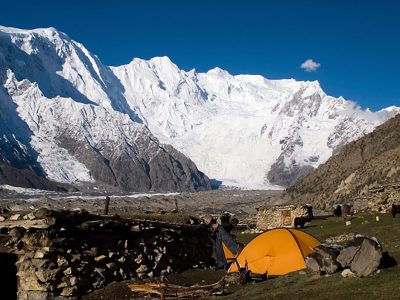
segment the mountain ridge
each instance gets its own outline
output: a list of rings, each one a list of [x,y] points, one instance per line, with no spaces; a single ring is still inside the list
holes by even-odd
[[[0,76],[3,93],[10,103],[15,106],[20,123],[27,128],[23,145],[32,148],[33,157],[50,179],[72,183],[93,181],[93,174],[110,185],[130,183],[126,176],[116,177],[110,165],[114,165],[122,173],[123,167],[116,154],[124,153],[126,161],[136,161],[134,173],[140,183],[140,189],[151,188],[149,182],[161,182],[160,174],[175,177],[175,184],[167,188],[181,188],[210,187],[205,175],[200,176],[192,161],[206,174],[227,184],[256,188],[280,187],[291,184],[325,161],[344,144],[367,133],[400,110],[394,107],[375,113],[360,109],[352,102],[326,95],[317,81],[305,82],[290,79],[270,80],[259,75],[232,75],[218,67],[203,73],[182,70],[167,57],[157,57],[147,60],[134,58],[129,64],[117,67],[105,66],[81,44],[53,28],[28,30],[0,27]],[[157,177],[150,180],[148,167],[153,157],[159,157],[164,165],[156,163]],[[174,160],[174,156],[184,157],[161,144],[169,144],[189,158],[183,165]],[[187,178],[196,178],[201,181],[189,183]],[[159,171],[166,165],[167,173]],[[67,125],[63,127],[57,117]],[[153,155],[145,154],[148,148]],[[0,137],[0,143],[6,140]]]

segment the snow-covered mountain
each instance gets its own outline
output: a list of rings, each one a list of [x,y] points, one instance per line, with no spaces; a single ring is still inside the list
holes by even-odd
[[[259,75],[238,75],[234,76],[223,70],[216,68],[204,73],[198,73],[193,70],[188,72],[181,70],[166,57],[157,57],[147,61],[135,58],[129,65],[111,68],[124,86],[124,94],[130,106],[146,123],[151,131],[162,141],[173,145],[192,159],[208,176],[221,180],[224,184],[260,188],[276,185],[287,186],[308,173],[326,160],[341,146],[370,132],[377,126],[400,111],[398,107],[391,107],[378,112],[363,111],[355,103],[326,95],[317,81],[307,82],[292,80],[269,80]]]
[[[166,57],[158,57],[148,60],[135,59],[127,65],[116,67],[105,66],[83,46],[53,28],[28,30],[0,27],[0,121],[3,125],[0,134],[0,145],[14,145],[17,153],[29,163],[32,169],[41,169],[49,179],[65,182],[90,182],[95,180],[136,190],[157,189],[193,189],[208,185],[208,181],[184,155],[188,156],[203,172],[225,184],[257,188],[288,185],[325,161],[342,145],[370,132],[378,125],[400,111],[396,106],[377,112],[363,111],[352,102],[326,95],[317,82],[304,82],[292,80],[271,80],[255,75],[232,75],[218,68],[202,73],[182,71]],[[159,141],[174,147],[160,145]]]
[[[160,190],[166,191],[207,189],[211,186],[208,178],[198,171],[195,165],[182,154],[170,146],[161,145],[157,139],[129,106],[123,94],[124,88],[109,67],[102,65],[100,61],[80,44],[54,29],[21,30],[12,28],[0,27],[0,125],[0,144],[2,149],[0,158],[3,165],[12,166],[21,165],[21,169],[29,169],[54,181],[69,183],[99,183],[135,191]],[[0,175],[0,181],[7,183],[12,180],[11,175],[4,174],[4,167]]]

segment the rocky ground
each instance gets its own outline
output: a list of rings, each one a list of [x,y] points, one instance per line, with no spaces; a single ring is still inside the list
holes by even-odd
[[[236,214],[255,214],[257,208],[268,203],[275,204],[279,203],[280,199],[281,191],[267,190],[254,191],[232,190],[217,190],[192,193],[150,194],[116,194],[94,193],[90,194],[68,193],[30,192],[18,193],[3,189],[0,193],[0,207],[6,207],[12,210],[32,210],[41,207],[72,209],[81,208],[93,213],[102,213],[104,209],[104,205],[106,196],[110,196],[110,213],[126,213],[134,211],[142,212],[149,211],[172,211],[177,205],[179,211],[186,213],[195,215],[203,213],[220,213],[226,211]]]

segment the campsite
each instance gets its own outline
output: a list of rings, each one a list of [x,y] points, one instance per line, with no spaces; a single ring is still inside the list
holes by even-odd
[[[344,244],[356,233],[376,237],[382,245],[383,249],[391,258],[380,266],[377,271],[370,275],[362,278],[343,278],[340,272],[330,275],[321,275],[307,269],[290,273],[282,276],[272,276],[265,280],[249,282],[243,285],[228,285],[222,295],[211,297],[215,299],[354,299],[398,299],[400,292],[398,281],[400,270],[398,263],[400,259],[400,218],[393,219],[390,213],[379,214],[380,218],[376,221],[377,214],[371,213],[361,213],[354,216],[351,221],[351,225],[346,226],[344,220],[333,216],[318,218],[307,224],[303,231],[312,235],[322,242],[338,244]],[[168,283],[188,286],[195,284],[204,285],[216,282],[225,274],[225,270],[207,269],[190,270],[179,274],[170,274]],[[133,296],[132,292],[127,288],[128,282],[118,282],[84,297],[88,300],[101,299],[143,299],[140,295]],[[238,241],[246,244],[260,234],[243,233],[235,231]]]
[[[400,38],[400,0],[350,1],[285,0],[279,1],[216,0],[83,1],[17,0],[2,2],[0,32],[0,300],[61,300],[204,299],[231,300],[264,299],[312,300],[317,299],[400,299]]]

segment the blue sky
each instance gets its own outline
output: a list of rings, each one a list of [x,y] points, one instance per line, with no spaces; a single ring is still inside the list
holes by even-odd
[[[193,68],[202,72],[218,66],[234,74],[260,74],[270,79],[293,78],[300,80],[319,80],[323,88],[328,94],[354,100],[362,106],[375,110],[392,105],[400,105],[400,1],[376,0],[298,1],[214,0],[195,0],[89,1],[56,1],[21,0],[2,2],[0,12],[0,25],[22,28],[54,27],[66,33],[72,38],[82,43],[105,64],[112,65],[126,64],[136,57],[147,59],[156,56],[168,56],[181,68],[188,70]],[[321,66],[314,71],[308,72],[299,66],[309,58]]]

